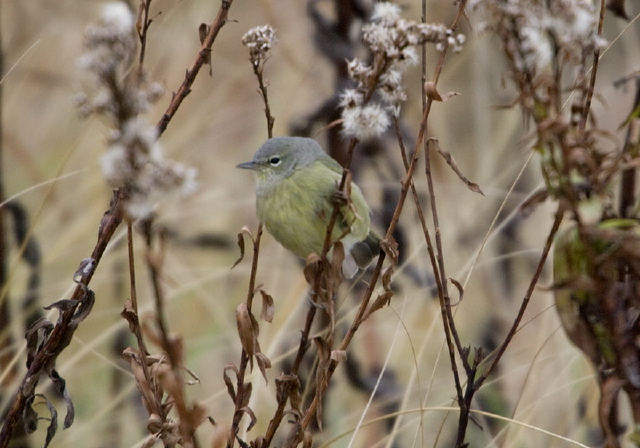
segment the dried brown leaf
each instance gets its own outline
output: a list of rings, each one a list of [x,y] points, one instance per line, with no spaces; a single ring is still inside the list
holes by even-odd
[[[302,431],[300,423],[302,416],[301,412],[293,409],[289,409],[284,412],[285,415],[290,414],[293,418],[291,422],[291,428],[284,439],[281,446],[284,448],[292,448],[298,446],[297,439],[298,441],[298,436]]]
[[[300,387],[301,387],[299,379],[297,375],[281,373],[279,377],[275,380],[276,386],[276,395],[278,403],[284,402],[288,398],[292,408],[299,411],[301,402]]]
[[[274,302],[273,297],[264,291],[265,290],[259,289],[262,299],[262,307],[260,316],[261,320],[271,323],[273,319],[275,312]]]
[[[228,393],[234,403],[236,399],[236,394],[234,386],[232,381],[227,372],[230,370],[234,372],[237,378],[238,372],[238,368],[234,365],[231,364],[226,366],[223,370],[223,379],[228,391]]]
[[[247,406],[243,407],[239,410],[247,414],[250,418],[250,422],[247,428],[247,431],[249,431],[254,427],[257,422],[257,419],[252,409]]]
[[[42,317],[33,322],[25,334],[27,349],[27,367],[30,367],[38,351],[39,331],[42,330],[42,339],[44,343],[55,326],[46,318]]]
[[[251,315],[248,309],[247,304],[243,302],[236,307],[236,321],[239,335],[242,347],[250,358],[255,354],[255,344],[256,336],[252,322]]]
[[[338,240],[333,246],[331,261],[331,266],[330,277],[332,280],[334,286],[331,289],[335,292],[340,284],[342,275],[342,269],[343,263],[345,259],[345,252],[343,244]]]
[[[43,395],[37,394],[36,396],[43,398],[48,409],[50,413],[50,422],[47,428],[47,432],[45,442],[42,448],[47,448],[51,442],[57,431],[58,424],[57,421],[57,412],[53,404]]]
[[[367,319],[371,314],[380,309],[388,305],[390,301],[393,296],[393,292],[385,292],[377,297],[371,305],[362,319],[363,321]]]
[[[307,257],[303,271],[305,279],[309,285],[314,286],[317,275],[318,276],[320,269],[320,258],[317,254],[313,253]]]
[[[243,389],[241,391],[240,402],[241,406],[248,406],[252,393],[252,383],[250,382],[245,382],[244,385]]]
[[[391,289],[391,285],[392,277],[394,270],[394,268],[392,264],[391,266],[390,266],[384,270],[382,277],[382,283],[384,291],[394,293]]]
[[[133,307],[131,299],[126,299],[123,310],[120,314],[129,324],[129,328],[132,333],[139,324],[139,321],[137,312]]]
[[[393,265],[397,265],[399,258],[398,244],[396,240],[391,236],[388,238],[386,238],[381,241],[380,246],[387,256],[391,261]]]
[[[153,434],[158,432],[161,431],[163,423],[163,419],[158,415],[154,413],[153,413],[149,415],[147,422],[147,428],[148,432]]]
[[[545,188],[541,188],[533,193],[520,205],[519,210],[523,217],[527,217],[541,204],[546,201],[549,196],[549,191]]]
[[[430,140],[437,151],[444,159],[457,176],[466,184],[470,191],[480,194],[484,196],[484,194],[481,190],[478,184],[472,182],[463,174],[454,158],[453,157],[450,152],[441,149],[435,140]]]
[[[424,85],[426,96],[430,99],[434,101],[441,102],[445,102],[452,97],[460,95],[460,92],[449,92],[444,94],[440,94],[437,90],[437,87],[434,81],[427,81]]]
[[[200,43],[203,45],[206,38],[210,31],[211,27],[206,23],[201,23],[198,29]],[[204,64],[211,66],[211,50],[207,48],[207,52],[203,58]]]
[[[455,286],[458,291],[459,295],[458,303],[462,302],[464,294],[464,289],[461,283],[455,279],[453,278],[449,278],[449,279],[454,286]]]
[[[440,102],[444,100],[442,98],[440,95],[437,90],[436,83],[432,81],[428,81],[424,83],[424,88],[427,98],[431,99],[431,100]]]
[[[329,360],[330,356],[330,348],[326,340],[319,336],[314,338],[313,337],[313,341],[316,345],[318,352],[317,356],[321,364],[325,363]]]
[[[390,301],[394,294],[391,288],[392,275],[394,271],[393,263],[391,266],[387,267],[383,273],[382,278],[382,284],[385,292],[377,297],[370,306],[362,318],[362,321],[366,320],[371,314],[380,309],[388,305]]]
[[[124,350],[122,354],[123,359],[127,360],[129,363],[142,399],[143,404],[149,414],[160,414],[160,403],[162,392],[157,390],[158,384],[156,387],[152,387],[150,380],[145,377],[145,373],[141,363],[139,352],[135,349],[129,347]],[[154,362],[152,357],[146,357],[147,361]],[[160,398],[157,397],[157,393],[160,393]]]
[[[271,362],[269,358],[261,352],[257,352],[255,355],[256,359],[256,361],[264,379],[268,384],[268,381],[266,373],[266,369],[271,368]]]
[[[240,231],[237,235],[237,244],[239,248],[240,252],[239,258],[235,261],[231,268],[232,270],[236,266],[243,260],[245,252],[245,248],[244,239],[243,235],[247,235],[252,241],[255,245],[255,240],[250,230],[247,226],[243,226]]]

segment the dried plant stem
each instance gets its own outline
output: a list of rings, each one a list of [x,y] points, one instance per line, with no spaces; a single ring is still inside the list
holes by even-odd
[[[234,446],[236,436],[239,430],[239,424],[244,414],[242,408],[246,405],[242,402],[247,393],[246,389],[250,384],[245,383],[246,370],[249,365],[251,360],[250,356],[243,347],[241,354],[240,365],[236,375],[236,390],[234,415],[227,442],[227,446],[230,448]],[[265,105],[264,111],[267,124],[267,130],[268,138],[273,138],[273,127],[275,119],[271,112],[268,97],[267,84],[264,79],[263,73],[264,65],[264,61],[256,59],[252,61],[253,70],[258,82],[260,95]],[[253,253],[251,270],[246,302],[248,313],[252,315],[252,308],[253,298],[256,292],[256,282],[257,272],[260,250],[260,245],[264,224],[259,221],[256,237],[253,241]],[[274,435],[283,415],[284,403],[281,408],[279,405],[280,417],[273,429]],[[272,423],[278,417],[279,413],[277,410]],[[267,448],[269,443],[262,445]]]
[[[301,333],[301,339],[295,359],[289,374],[293,376],[297,376],[304,356],[309,346],[309,336],[316,312],[317,308],[311,305],[306,317],[305,326]],[[285,414],[285,408],[289,397],[285,394],[282,395],[273,417],[269,423],[264,439],[265,445],[263,446],[268,447],[272,442],[276,432],[280,425]]]
[[[75,329],[70,327],[71,320],[76,310],[76,305],[69,309],[61,312],[61,315],[42,348],[37,352],[16,393],[10,406],[4,422],[0,431],[0,448],[6,448],[9,444],[12,433],[22,415],[27,402],[27,397],[32,396],[28,392],[36,387],[41,374],[46,366],[51,365],[71,338]],[[86,290],[108,244],[124,216],[125,193],[121,190],[115,190],[109,209],[102,218],[97,242],[90,257],[94,260],[94,268],[80,278],[70,300],[78,302],[84,297]]]
[[[438,292],[445,335],[456,391],[457,399],[460,406],[462,402],[462,387],[456,361],[456,349],[461,355],[463,350],[451,312],[451,306],[444,265],[444,257],[442,248],[441,235],[438,217],[436,197],[431,169],[429,145],[425,145],[425,172],[427,180],[431,209],[433,223],[435,231],[435,242],[436,264],[432,266],[434,271],[441,280],[438,284]],[[469,364],[465,364],[466,369]]]
[[[591,73],[589,86],[586,92],[586,96],[579,125],[580,131],[585,131],[588,118],[590,112],[592,99],[595,89],[595,85],[599,62],[600,52],[599,47],[595,47],[593,54],[593,64],[591,68]],[[603,1],[600,4],[600,8],[598,24],[598,36],[602,37],[604,23],[604,19],[607,3]]]
[[[144,59],[146,52],[147,34],[152,21],[149,17],[149,11],[152,0],[141,0],[139,5],[138,20],[136,24],[140,41],[139,63],[138,70],[139,74],[141,74],[143,70]]]
[[[450,310],[450,299],[448,291],[439,223],[437,209],[437,203],[433,183],[428,145],[425,145],[425,172],[428,184],[428,191],[430,199],[432,218],[434,224],[435,242],[435,252],[431,244],[431,240],[428,233],[425,233],[425,239],[431,252],[435,253],[435,260],[431,256],[432,267],[436,276],[439,280],[437,284],[445,334],[458,400],[462,397],[462,389],[455,359],[455,351],[452,336],[455,343],[455,347],[462,355],[462,346]],[[432,97],[427,97],[424,105],[423,118],[421,124],[418,141],[420,145],[416,144],[414,151],[419,151],[426,132],[428,118],[433,102]],[[432,78],[432,83],[436,86],[443,68],[448,46],[446,44],[436,64]],[[464,9],[467,1],[461,1],[458,6],[458,10],[450,28],[455,30],[464,14]],[[463,362],[467,362],[463,357]]]
[[[275,120],[274,116],[271,113],[268,97],[267,90],[267,86],[264,80],[263,75],[263,71],[264,65],[260,64],[252,63],[253,69],[258,81],[259,87],[259,91],[262,98],[265,106],[264,111],[267,124],[267,130],[268,138],[273,138],[273,128]]]
[[[129,220],[127,223],[127,242],[128,252],[129,272],[131,303],[134,312],[135,324],[131,326],[131,330],[135,335],[138,346],[139,355],[141,360],[140,364],[144,374],[145,380],[150,383],[151,381],[151,377],[146,359],[148,353],[139,320],[137,294],[135,270],[134,259],[132,222]],[[157,415],[161,415],[160,411]]]
[[[636,167],[631,167],[623,170],[621,178],[620,187],[619,214],[623,217],[629,217],[636,202]],[[634,149],[640,147],[640,118],[630,118],[623,150],[623,155],[630,155]],[[632,112],[640,107],[640,77],[635,80],[636,95],[634,102],[631,108]]]
[[[220,30],[226,23],[229,10],[233,0],[222,0],[220,8],[216,17],[209,28],[209,32],[203,41],[199,52],[191,67],[186,72],[184,80],[178,91],[173,94],[172,99],[165,113],[157,125],[159,136],[163,133],[182,102],[191,91],[191,87],[211,51],[211,48]]]
[[[163,256],[164,236],[160,234],[160,250],[156,252],[153,249],[154,235],[150,219],[145,224],[144,228],[147,247],[146,262],[151,281],[155,303],[155,316],[163,348],[168,357],[175,386],[171,391],[173,402],[180,420],[180,434],[182,438],[181,444],[188,448],[193,447],[197,448],[198,444],[193,432],[194,428],[190,410],[187,406],[187,401],[184,391],[183,361],[182,356],[179,352],[179,343],[170,333],[166,317],[165,306],[166,300],[164,290],[161,284],[161,279]]]
[[[367,289],[363,296],[362,300],[354,318],[346,334],[336,350],[343,351],[347,349],[352,339],[367,315],[368,306],[381,273],[385,258],[385,253],[383,250],[379,255],[377,264],[369,280]],[[418,158],[419,152],[415,151],[404,180],[403,179],[401,194],[399,198],[390,224],[387,230],[386,237],[386,241],[390,241],[403,209],[407,194],[410,188],[414,171]],[[299,434],[306,429],[314,417],[323,394],[320,392],[315,395],[311,403],[305,413],[300,423],[301,430]],[[329,382],[338,364],[337,360],[332,359],[329,364],[326,374],[326,382]],[[417,145],[421,144],[424,133],[419,137]],[[296,441],[298,444],[301,440]]]
[[[229,431],[229,437],[226,444],[230,448],[234,446],[236,437],[239,430],[239,424],[244,414],[241,409],[244,406],[243,399],[247,385],[245,382],[246,371],[250,361],[250,357],[243,348],[241,352],[240,366],[239,366],[236,377],[236,391],[234,404],[235,408],[231,427]],[[249,313],[251,314],[253,299],[257,288],[255,288],[260,250],[260,244],[263,231],[263,224],[261,221],[258,225],[257,233],[253,243],[253,256],[246,302]]]
[[[555,218],[538,263],[535,273],[530,282],[515,319],[509,331],[506,336],[504,341],[499,348],[491,363],[482,376],[477,379],[474,385],[474,389],[479,389],[496,367],[518,329],[535,288],[541,275],[555,237],[557,233],[563,218],[563,212],[562,207],[558,207],[555,214]]]

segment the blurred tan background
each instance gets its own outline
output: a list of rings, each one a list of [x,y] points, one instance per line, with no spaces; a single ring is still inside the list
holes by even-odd
[[[278,41],[266,69],[276,135],[287,135],[291,123],[310,113],[334,92],[333,69],[314,47],[312,23],[301,0],[251,1],[235,1],[212,51],[212,76],[204,68],[161,140],[168,156],[198,169],[199,191],[190,197],[161,204],[157,221],[178,235],[168,243],[164,268],[170,330],[183,336],[188,366],[202,381],[187,390],[193,399],[203,402],[221,428],[232,420],[232,407],[221,376],[225,364],[239,362],[240,347],[233,312],[246,294],[250,260],[230,269],[238,254],[235,239],[242,225],[256,231],[253,178],[233,167],[249,158],[267,136],[263,107],[241,37],[249,28],[268,23],[276,29]],[[465,298],[456,310],[463,343],[490,349],[502,340],[524,294],[551,223],[553,204],[545,204],[525,219],[516,207],[541,184],[535,155],[528,163],[530,135],[517,109],[499,108],[513,102],[497,39],[476,34],[482,14],[472,13],[460,31],[468,36],[463,52],[448,57],[438,90],[460,92],[460,96],[434,106],[428,133],[455,157],[464,173],[481,187],[486,197],[471,193],[439,159],[436,164],[437,192],[448,275],[465,284]],[[80,119],[74,107],[73,94],[91,86],[75,62],[82,52],[83,28],[99,17],[103,1],[35,1],[3,0],[0,6],[0,26],[5,64],[3,83],[2,173],[6,197],[17,197],[30,213],[31,232],[42,248],[42,306],[69,296],[77,264],[94,248],[100,218],[108,206],[110,190],[103,180],[99,164],[109,126],[98,117]],[[396,275],[397,292],[390,306],[377,313],[356,339],[349,354],[369,373],[390,354],[388,369],[395,377],[401,416],[392,440],[382,422],[371,424],[357,435],[354,446],[449,446],[458,413],[431,408],[453,406],[454,388],[443,339],[438,305],[429,282],[431,271],[412,202],[408,202],[400,223],[407,237],[405,265]],[[551,282],[547,273],[538,287],[520,330],[493,381],[480,396],[476,407],[496,412],[534,428],[478,417],[485,429],[470,428],[471,447],[498,446],[561,447],[572,445],[543,430],[591,445],[596,395],[592,370],[562,334],[548,289]],[[52,447],[136,446],[144,437],[145,420],[129,373],[119,393],[112,391],[112,372],[126,368],[111,348],[115,333],[127,325],[119,315],[128,292],[123,244],[111,246],[92,283],[98,302],[57,365],[76,404],[76,424],[56,435]],[[258,281],[276,300],[276,316],[272,324],[261,323],[260,343],[274,362],[269,384],[256,375],[252,405],[259,421],[251,436],[263,433],[275,405],[273,380],[282,370],[279,362],[297,342],[306,309],[305,284],[298,261],[265,234]],[[220,2],[155,0],[151,6],[153,16],[145,65],[151,77],[163,85],[167,92],[148,115],[149,122],[157,123],[199,49],[197,26],[214,18]],[[634,91],[614,88],[611,82],[638,69],[640,30],[634,23],[604,53],[597,85],[596,120],[612,134],[602,141],[605,148],[615,148],[624,138],[618,129],[628,113]],[[346,446],[369,396],[353,390],[339,370],[330,396],[322,441],[338,447]],[[375,210],[380,206],[381,181],[399,189],[399,178],[380,177],[379,165],[391,160],[396,167],[402,166],[397,144],[389,143],[381,163],[366,159],[357,179]],[[403,116],[409,132],[415,137],[420,116],[419,69],[414,67],[406,81],[409,99]],[[27,271],[12,251],[9,296],[17,316]],[[142,250],[137,253],[138,296],[143,309],[152,309]],[[456,9],[446,1],[428,4],[428,21],[450,23]],[[207,233],[226,243],[215,248],[187,245],[186,239]],[[611,43],[628,23],[608,16],[604,34]],[[405,1],[403,17],[419,20],[419,3]],[[209,446],[215,428],[205,423],[199,433],[202,446]],[[339,312],[348,318],[356,304],[346,292]],[[469,269],[496,216],[497,222],[471,274]],[[11,330],[21,351],[23,330],[17,317]],[[389,413],[376,402],[364,421]],[[422,164],[415,183],[426,198]],[[435,54],[431,48],[427,73],[432,74]],[[638,4],[628,3],[629,15],[639,14]],[[331,2],[318,5],[330,18]],[[33,445],[41,445],[44,423]],[[117,239],[124,242],[124,226]]]

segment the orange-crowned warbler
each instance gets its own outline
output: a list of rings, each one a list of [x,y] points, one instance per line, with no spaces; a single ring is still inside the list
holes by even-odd
[[[299,137],[278,137],[267,140],[255,153],[251,161],[239,164],[238,168],[249,169],[254,172],[256,183],[256,204],[258,217],[278,242],[299,257],[305,258],[312,253],[321,254],[329,222],[332,215],[343,170],[340,164],[324,152],[316,140]],[[359,267],[364,269],[379,252],[380,239],[370,230],[370,209],[359,187],[351,182],[350,198],[339,206],[339,211],[332,233],[333,241],[341,241],[345,251],[344,274],[352,278]]]

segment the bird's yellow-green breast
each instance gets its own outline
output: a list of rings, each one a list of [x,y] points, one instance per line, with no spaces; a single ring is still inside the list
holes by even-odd
[[[333,211],[335,194],[342,175],[327,167],[320,161],[316,161],[297,170],[268,189],[263,189],[257,193],[257,208],[258,216],[265,224],[269,232],[286,248],[303,258],[314,252],[319,254],[322,249],[329,221]],[[369,209],[359,188],[352,184],[351,191],[351,205],[342,205],[332,233],[333,241],[342,240],[347,251],[356,242],[364,239],[369,232],[370,221]]]

